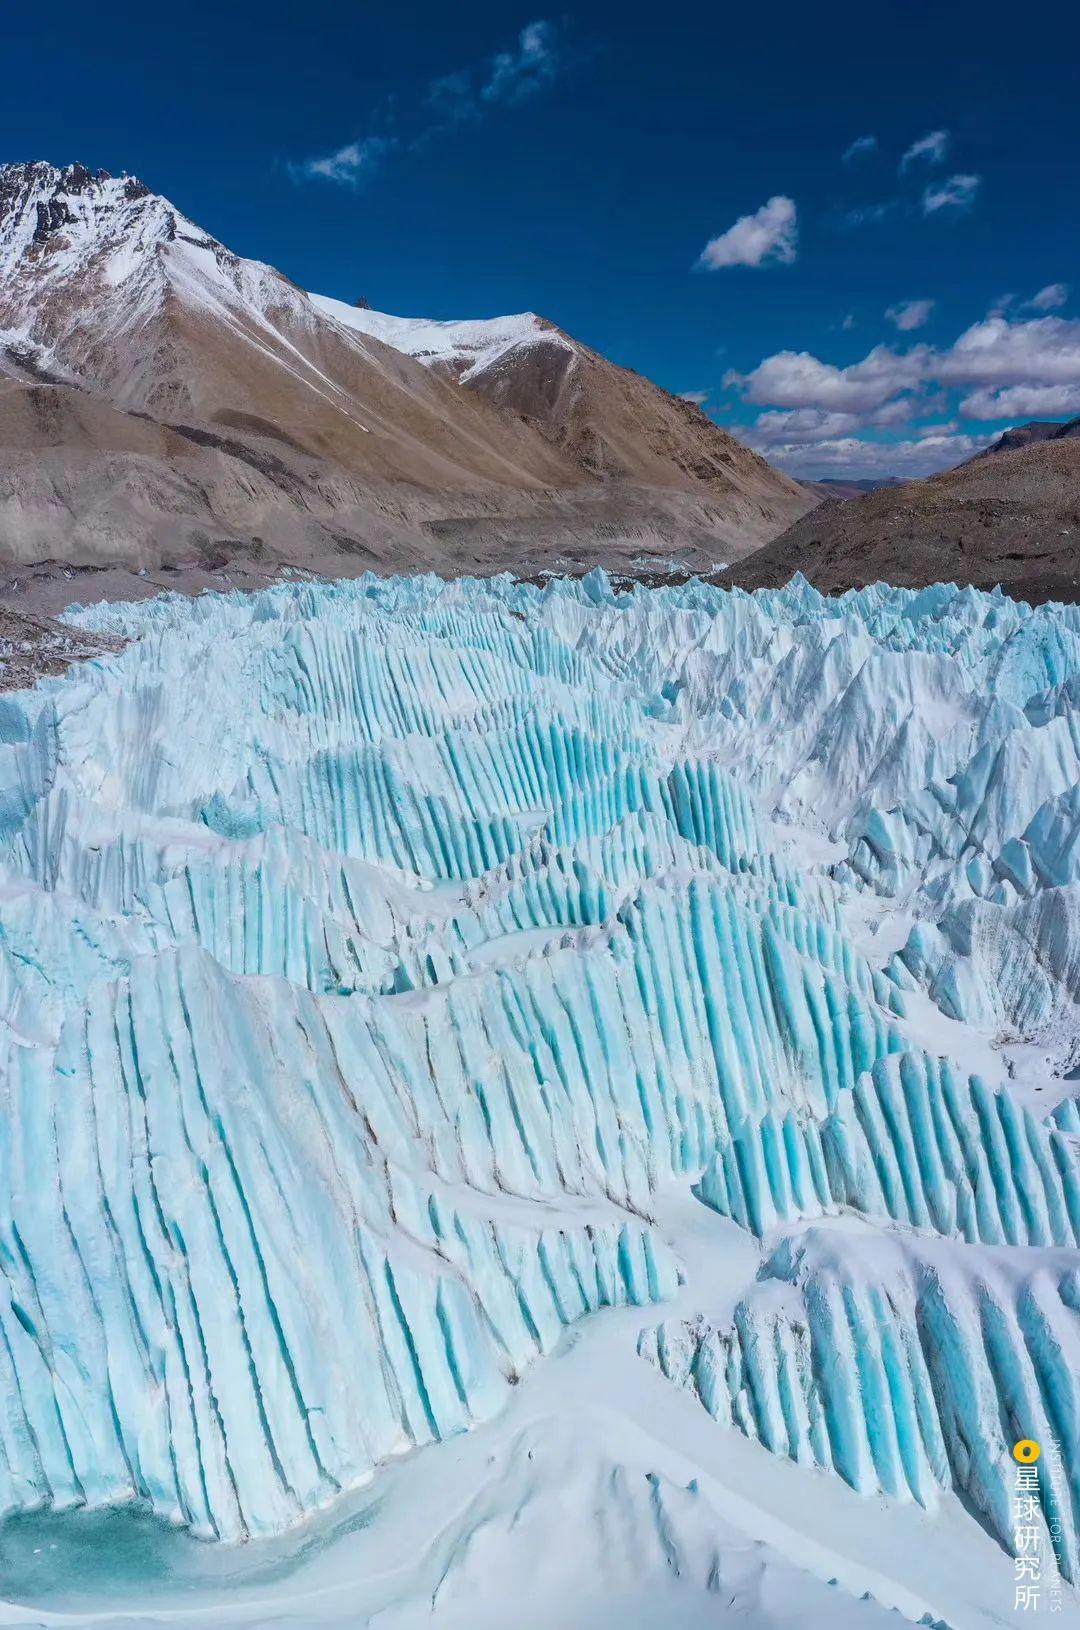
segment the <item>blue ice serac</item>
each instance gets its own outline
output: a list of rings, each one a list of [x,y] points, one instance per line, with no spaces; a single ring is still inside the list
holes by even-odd
[[[606,1307],[641,1307],[640,1352],[727,1429],[856,1488],[930,1506],[951,1489],[1007,1548],[1012,1440],[1029,1436],[1061,1445],[1041,1467],[1044,1518],[1060,1526],[1063,1572],[1080,1574],[1080,1121],[1069,1077],[1080,1056],[1080,608],[1031,608],[971,590],[874,588],[826,601],[803,581],[756,597],[697,584],[621,592],[599,572],[582,581],[376,579],[83,609],[76,620],[127,639],[125,648],[0,704],[0,1513],[137,1501],[200,1537],[225,1541],[278,1533],[372,1476],[388,1458],[482,1422],[572,1322]],[[761,1271],[725,1318],[664,1319],[681,1267],[652,1219],[674,1185],[760,1241]],[[1021,1091],[1004,1059],[1011,1041],[1044,1048],[1057,1084]]]

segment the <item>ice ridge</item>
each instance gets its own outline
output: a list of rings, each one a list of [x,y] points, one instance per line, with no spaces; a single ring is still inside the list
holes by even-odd
[[[762,1242],[762,1271],[727,1321],[648,1325],[641,1349],[728,1426],[861,1488],[925,1502],[955,1488],[1002,1543],[1011,1433],[1078,1443],[1080,1124],[1066,1076],[1077,1060],[1080,921],[1080,613],[947,587],[822,598],[803,582],[753,597],[698,585],[621,593],[599,573],[578,584],[379,579],[81,609],[76,620],[132,642],[0,708],[0,1512],[137,1500],[206,1539],[277,1533],[371,1476],[387,1458],[483,1421],[574,1321],[604,1308],[664,1302],[682,1270],[654,1220],[663,1189],[686,1187]],[[993,1041],[1052,1043],[1055,1084],[1042,1102],[1017,1090]],[[1046,1509],[1063,1528],[1062,1568],[1076,1573],[1080,1489],[1047,1478]]]

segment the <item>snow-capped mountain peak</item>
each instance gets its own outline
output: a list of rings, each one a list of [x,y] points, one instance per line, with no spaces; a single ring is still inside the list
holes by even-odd
[[[182,404],[191,392],[177,383],[177,371],[185,372],[183,350],[170,308],[188,313],[184,326],[192,320],[224,319],[233,330],[263,324],[268,307],[297,307],[302,321],[313,321],[306,297],[272,268],[237,256],[137,178],[75,164],[62,168],[41,162],[0,167],[0,329],[7,343],[31,349],[53,374],[74,379],[124,405],[148,408]]]
[[[131,175],[115,177],[104,170],[93,172],[79,162],[60,168],[43,162],[0,166],[0,279],[52,284],[93,267],[101,267],[108,282],[118,284],[143,255],[160,245],[185,237],[206,244],[213,242],[170,204]]]
[[[312,293],[311,300],[318,309],[355,332],[367,334],[431,366],[445,367],[461,382],[469,382],[519,348],[544,344],[575,354],[581,349],[549,320],[530,312],[487,319],[457,320],[399,317]]]
[[[738,547],[778,529],[808,506],[806,492],[654,384],[615,366],[533,312],[464,323],[395,317],[308,294],[275,268],[236,254],[135,177],[33,162],[0,167],[0,373],[23,383],[72,386],[112,407],[176,427],[201,426],[195,445],[222,450],[222,431],[271,438],[276,470],[282,445],[309,462],[305,476],[289,473],[290,502],[322,461],[354,507],[353,480],[402,483],[425,492],[574,490],[585,482],[624,480],[674,498],[683,527],[683,493],[695,515],[707,504],[708,563],[715,559],[718,499],[724,535]],[[151,514],[190,510],[190,492],[162,486],[141,467],[130,477]],[[220,527],[230,537],[252,501],[252,469],[266,478],[267,450],[244,451],[233,510]],[[123,525],[141,551],[146,524],[139,508]],[[40,435],[30,424],[19,436]]]

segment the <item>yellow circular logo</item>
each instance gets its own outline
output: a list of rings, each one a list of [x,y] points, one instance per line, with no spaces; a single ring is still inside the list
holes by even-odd
[[[1041,1452],[1040,1446],[1035,1440],[1023,1439],[1015,1443],[1012,1451],[1014,1459],[1018,1462],[1024,1464],[1034,1464],[1038,1459]]]

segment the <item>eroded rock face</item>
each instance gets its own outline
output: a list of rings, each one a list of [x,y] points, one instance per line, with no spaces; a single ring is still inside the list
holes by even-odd
[[[0,1386],[0,1510],[138,1499],[206,1538],[278,1533],[372,1474],[386,1458],[484,1420],[571,1323],[602,1308],[660,1303],[675,1292],[680,1266],[653,1219],[661,1192],[690,1190],[762,1242],[762,1268],[728,1317],[665,1325],[641,1349],[728,1425],[862,1488],[925,1502],[954,1487],[1000,1539],[1009,1436],[1076,1433],[1080,1164],[1066,1082],[1040,1102],[971,1062],[991,1053],[984,992],[999,984],[1009,1024],[1053,1022],[1058,1067],[1070,1066],[1078,983],[1071,922],[1080,847],[1065,833],[1080,636],[1076,612],[1021,608],[997,595],[877,590],[829,603],[804,586],[755,598],[692,586],[617,596],[599,574],[579,584],[380,579],[94,609],[77,616],[85,633],[131,643],[0,710],[0,1046]],[[866,929],[898,902],[921,917],[900,958]],[[1065,1525],[1064,1568],[1076,1566],[1075,1487],[1053,1484],[1045,1508]],[[1000,929],[964,930],[965,912]]]

